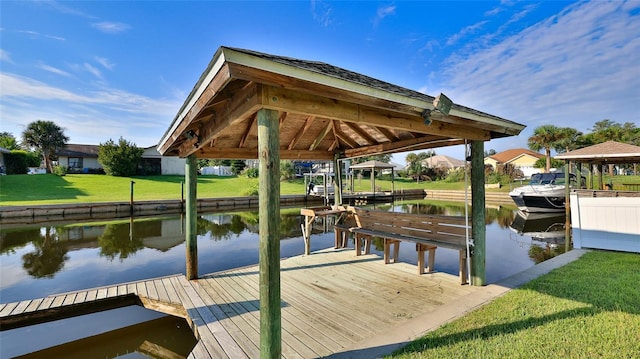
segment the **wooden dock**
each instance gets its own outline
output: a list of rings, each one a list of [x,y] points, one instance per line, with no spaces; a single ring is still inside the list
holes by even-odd
[[[441,273],[417,275],[415,266],[407,263],[384,264],[383,259],[376,255],[355,256],[354,249],[330,250],[281,260],[282,336],[282,358],[317,358],[352,351],[362,347],[361,343],[400,327],[412,319],[437,310],[440,306],[477,291],[478,287],[460,286],[457,276]],[[197,280],[189,281],[182,275],[178,275],[68,293],[14,303],[0,304],[0,326],[3,330],[130,305],[140,305],[169,314],[185,317],[190,324],[198,341],[188,358],[255,358],[260,356],[259,309],[259,275],[257,265],[204,276]]]

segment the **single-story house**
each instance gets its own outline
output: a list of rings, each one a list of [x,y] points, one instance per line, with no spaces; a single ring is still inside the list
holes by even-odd
[[[71,144],[67,144],[64,149],[57,152],[58,160],[56,164],[67,167],[68,173],[103,173],[102,165],[98,162],[98,157],[99,145]],[[147,175],[184,175],[185,164],[186,160],[178,157],[170,157],[162,156],[157,150],[157,146],[152,146],[142,149],[144,150],[139,167],[140,174]]]
[[[503,165],[508,164],[522,171],[523,175],[527,178],[530,178],[532,174],[542,171],[534,166],[537,160],[544,157],[544,155],[528,149],[520,148],[515,149],[510,149],[484,158],[485,165],[490,165],[495,169],[497,169],[498,165]]]
[[[185,175],[185,167],[186,159],[177,157],[162,156],[157,149],[157,145],[155,145],[145,148],[142,157],[141,164],[139,165],[139,169],[144,169],[144,174],[149,175]]]
[[[423,166],[430,168],[442,168],[450,170],[460,168],[465,168],[465,161],[456,159],[445,155],[436,155],[426,159],[422,161]]]
[[[95,145],[77,144],[67,144],[64,148],[55,154],[58,156],[57,165],[66,167],[69,173],[102,173],[102,167],[98,161],[98,152],[99,146]]]

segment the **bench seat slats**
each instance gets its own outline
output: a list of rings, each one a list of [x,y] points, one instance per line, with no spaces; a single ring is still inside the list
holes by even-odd
[[[398,244],[403,241],[415,243],[418,254],[419,274],[424,273],[424,256],[427,251],[429,255],[428,267],[433,268],[435,249],[439,247],[459,250],[459,273],[462,285],[467,283],[466,256],[466,234],[468,226],[464,216],[448,216],[413,214],[363,209],[351,206],[347,208],[348,215],[347,220],[334,226],[336,241],[336,247],[341,247],[340,243],[345,243],[347,233],[353,233],[356,238],[356,250],[359,255],[362,238],[369,240],[373,237],[383,238],[385,249],[385,263],[389,263],[390,253],[392,245],[395,252],[393,256],[397,260]]]

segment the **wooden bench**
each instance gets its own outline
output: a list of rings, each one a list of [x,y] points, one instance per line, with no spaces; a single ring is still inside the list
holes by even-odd
[[[434,270],[435,250],[440,247],[458,250],[459,256],[459,274],[462,285],[468,283],[466,262],[467,258],[465,218],[461,216],[449,216],[414,214],[381,211],[364,209],[356,207],[347,207],[348,215],[344,222],[335,226],[336,236],[336,245],[345,246],[347,233],[353,233],[355,239],[356,255],[360,255],[362,246],[367,254],[373,237],[383,238],[384,244],[384,263],[397,262],[400,242],[405,241],[415,243],[418,256],[418,274],[424,274],[425,270],[430,271]],[[427,253],[429,259],[424,261]],[[349,215],[352,219],[350,223]]]

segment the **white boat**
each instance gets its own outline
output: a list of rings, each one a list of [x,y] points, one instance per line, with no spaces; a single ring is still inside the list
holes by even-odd
[[[563,172],[553,172],[549,173],[538,173],[531,176],[530,184],[515,188],[509,194],[520,210],[526,212],[560,212],[565,211],[565,180]],[[570,185],[573,189],[577,187],[576,175],[570,173]]]

